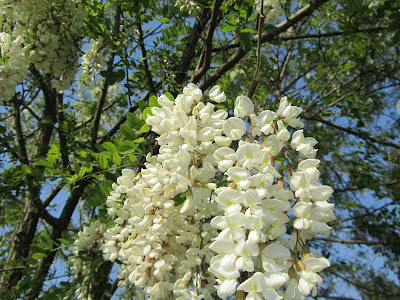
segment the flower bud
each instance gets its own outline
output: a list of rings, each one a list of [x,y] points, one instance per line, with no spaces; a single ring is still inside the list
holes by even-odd
[[[267,245],[265,244],[261,244],[260,243],[259,248],[260,253],[265,249]]]
[[[279,179],[278,178],[277,184],[281,186],[283,186],[281,187],[285,189],[286,185],[287,184],[283,181],[285,180]]]
[[[303,256],[302,260],[304,261],[308,259],[314,257],[310,254],[312,253],[307,253],[304,255]]]
[[[305,271],[306,269],[306,268],[303,262],[301,261],[297,261],[296,266],[296,270],[300,272],[301,271]]]
[[[293,266],[289,268],[288,273],[290,279],[297,279],[297,273]]]
[[[245,298],[245,294],[243,290],[238,290],[240,291],[237,291],[235,298],[235,300],[244,300]]]

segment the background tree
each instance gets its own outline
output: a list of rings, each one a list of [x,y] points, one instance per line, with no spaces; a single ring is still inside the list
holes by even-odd
[[[93,298],[110,297],[116,290],[118,281],[112,274],[113,264],[104,261],[95,243],[91,250],[72,253],[73,238],[90,218],[109,223],[105,202],[113,184],[123,168],[141,168],[146,154],[159,151],[154,136],[141,118],[147,114],[152,95],[167,92],[176,95],[183,85],[193,81],[204,91],[216,84],[220,85],[230,100],[249,89],[256,64],[257,23],[256,4],[253,0],[230,1],[92,1],[88,0],[24,1],[1,1],[0,10],[2,17],[0,81],[1,209],[1,292],[4,297],[44,298],[56,295],[73,296],[77,292]],[[262,49],[259,84],[252,98],[260,108],[277,108],[280,97],[286,95],[294,104],[305,108],[301,118],[306,120],[307,135],[318,137],[318,157],[322,162],[323,182],[335,188],[333,199],[338,219],[330,224],[334,230],[331,237],[317,239],[314,246],[330,259],[332,267],[325,272],[325,282],[320,297],[332,298],[346,296],[344,286],[348,285],[364,299],[392,299],[400,295],[399,278],[399,172],[399,76],[400,6],[394,1],[289,1],[268,2],[266,18],[261,37]],[[86,263],[90,275],[74,277],[68,266],[73,256]]]

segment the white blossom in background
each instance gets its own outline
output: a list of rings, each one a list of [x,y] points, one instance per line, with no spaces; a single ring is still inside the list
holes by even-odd
[[[176,8],[178,6],[181,11],[185,11],[190,15],[192,16],[196,14],[200,9],[200,8],[196,3],[195,1],[189,0],[175,0],[177,1],[173,1]]]
[[[190,84],[173,101],[164,94],[158,98],[159,107],[154,106],[146,121],[159,136],[157,140],[160,147],[158,155],[150,156],[141,171],[123,170],[107,200],[108,212],[116,224],[104,233],[104,242],[101,247],[106,260],[122,262],[119,272],[120,285],[135,287],[139,297],[147,296],[151,299],[212,299],[215,292],[221,299],[238,293],[247,299],[304,299],[310,295],[315,296],[323,280],[318,273],[329,266],[329,261],[316,253],[311,253],[305,242],[318,234],[329,235],[331,229],[326,223],[335,219],[332,205],[327,201],[334,190],[319,183],[318,159],[314,159],[316,139],[305,137],[303,130],[295,130],[303,125],[299,117],[302,109],[291,105],[286,97],[282,98],[278,110],[255,112],[252,100],[245,96],[237,97],[232,117],[224,110],[217,110],[213,103],[221,103],[227,98],[218,85],[210,90],[209,102],[196,85]],[[288,226],[291,217],[293,221],[293,228]]]
[[[0,82],[0,92],[7,84],[7,89],[12,91],[0,95],[4,98],[11,97],[15,86],[26,76],[28,67],[32,64],[39,71],[51,75],[53,85],[59,92],[69,87],[76,73],[78,62],[78,54],[80,47],[80,31],[84,25],[84,18],[86,13],[81,0],[68,0],[64,1],[38,0],[20,1],[2,0],[0,4],[0,15],[3,20],[2,29],[3,33],[0,42],[7,51],[1,53],[8,58],[6,64],[3,59],[0,68],[1,81],[5,79],[7,83]],[[24,37],[22,39],[14,37]]]
[[[78,299],[86,299],[88,294],[90,294],[90,283],[85,282],[90,280],[90,276],[93,271],[93,265],[87,262],[92,259],[92,254],[98,252],[101,244],[105,241],[103,236],[107,229],[106,225],[101,223],[98,219],[97,221],[91,222],[89,226],[85,226],[82,230],[78,232],[77,237],[73,245],[72,255],[69,258],[70,269],[74,275],[75,279],[79,282],[79,286],[76,292]],[[86,259],[82,259],[84,255]]]
[[[82,69],[82,80],[86,81],[87,83],[89,79],[94,80],[94,75],[99,75],[100,71],[105,69],[107,62],[108,53],[106,53],[107,47],[104,47],[105,42],[103,38],[100,37],[96,40],[91,40],[87,50],[86,50],[84,55],[81,57],[82,61],[81,63]]]
[[[14,38],[14,36],[6,32],[0,32],[0,47],[1,51],[0,64],[0,96],[4,99],[9,99],[13,97],[15,93],[15,86],[20,83],[23,78],[27,75],[28,66],[25,57],[24,52],[27,48],[23,46],[23,40],[21,36]]]
[[[284,11],[282,7],[284,1],[280,0],[263,0],[264,7],[263,12],[266,17],[265,20],[266,23],[276,23],[281,21],[281,17],[284,15]],[[262,0],[257,0],[255,1],[256,9],[257,13],[260,14],[261,12],[261,4]]]

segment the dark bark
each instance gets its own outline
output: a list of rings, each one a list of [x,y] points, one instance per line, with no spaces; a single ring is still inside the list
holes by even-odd
[[[53,249],[46,252],[46,256],[42,259],[38,268],[35,273],[30,285],[30,288],[24,298],[25,299],[36,299],[39,295],[42,289],[45,280],[56,255],[58,251],[59,243],[58,239],[62,237],[62,233],[66,230],[70,222],[73,213],[86,187],[89,185],[90,181],[88,180],[81,180],[76,183],[76,187],[72,191],[66,203],[59,219],[59,226],[54,226],[51,236],[53,243]]]
[[[210,9],[204,7],[196,20],[192,30],[188,38],[184,52],[178,65],[175,70],[175,80],[178,85],[181,85],[185,80],[193,58],[195,57],[195,48],[199,41],[201,34],[204,29],[206,24],[210,18],[211,14],[210,13]]]
[[[23,219],[19,221],[15,228],[9,250],[6,262],[8,263],[12,262],[18,265],[25,265],[26,258],[28,257],[31,245],[36,232],[37,226],[40,216],[52,223],[56,223],[56,219],[48,214],[43,205],[40,199],[41,184],[40,179],[34,175],[40,171],[35,165],[35,160],[46,155],[56,120],[57,111],[56,107],[56,91],[49,86],[47,81],[44,80],[42,75],[32,66],[31,71],[38,81],[39,85],[43,92],[45,102],[43,114],[39,123],[39,130],[35,139],[35,143],[32,148],[30,158],[26,152],[25,141],[21,125],[19,106],[16,101],[12,101],[13,105],[14,129],[16,133],[19,149],[20,163],[28,166],[33,169],[33,173],[29,173],[25,175],[25,195],[22,200],[24,204]],[[10,289],[16,285],[23,275],[23,269],[15,269],[12,273],[2,275],[0,291],[5,291]]]
[[[309,4],[308,4],[286,20],[276,27],[278,28],[264,32],[261,37],[261,42],[266,43],[274,40],[278,37],[280,33],[285,32],[289,28],[312,14],[316,10],[321,6],[329,0],[317,0]],[[215,83],[218,79],[228,71],[240,61],[247,53],[243,50],[240,47],[224,64],[219,67],[202,82],[199,86],[200,89],[205,90]],[[258,36],[257,34],[252,37],[253,42],[258,42]]]

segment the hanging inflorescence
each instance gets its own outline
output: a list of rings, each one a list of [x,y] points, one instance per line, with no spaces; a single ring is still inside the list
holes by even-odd
[[[236,98],[232,117],[225,109],[216,110],[216,106],[227,99],[218,85],[210,90],[209,99],[205,99],[201,90],[190,83],[176,99],[163,95],[158,98],[159,107],[151,107],[152,115],[147,117],[146,122],[158,135],[159,155],[147,155],[147,162],[140,172],[124,169],[107,200],[108,212],[115,222],[105,233],[102,248],[105,260],[120,261],[119,278],[122,285],[136,287],[136,295],[146,295],[153,299],[212,299],[211,294],[215,292],[222,298],[235,294],[243,299],[303,299],[310,294],[315,296],[322,280],[317,273],[330,265],[328,260],[315,252],[311,253],[305,242],[319,234],[330,235],[330,228],[326,223],[335,219],[333,205],[327,202],[333,191],[331,187],[319,184],[319,160],[315,158],[317,140],[304,136],[299,116],[303,109],[291,105],[284,96],[277,111],[264,110],[254,114],[254,103],[246,95]]]

